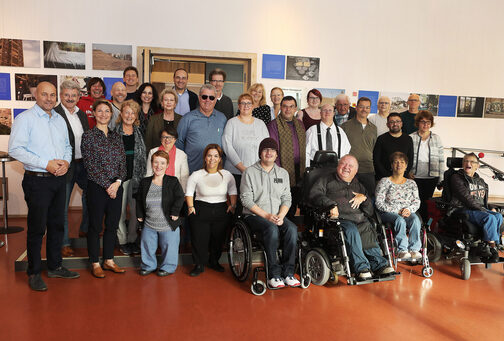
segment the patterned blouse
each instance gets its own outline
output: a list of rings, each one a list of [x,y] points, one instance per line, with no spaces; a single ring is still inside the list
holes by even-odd
[[[263,105],[253,109],[252,114],[252,116],[261,119],[267,125],[271,120],[271,110],[269,106],[267,105]]]
[[[96,127],[83,133],[81,147],[84,164],[88,175],[88,180],[92,181],[106,189],[115,181],[119,179],[123,181],[126,177],[126,159],[123,142],[121,136],[116,132],[109,130],[107,136],[100,130]]]
[[[412,179],[406,179],[406,182],[402,184],[396,184],[391,181],[389,177],[384,177],[378,182],[375,193],[376,197],[375,206],[376,204],[377,209],[383,212],[398,213],[401,209],[406,208],[412,213],[416,212],[420,206],[420,202],[417,185]]]

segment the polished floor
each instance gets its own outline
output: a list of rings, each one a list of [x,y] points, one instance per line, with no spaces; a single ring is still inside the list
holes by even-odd
[[[46,292],[33,292],[28,288],[26,273],[14,272],[14,261],[25,251],[25,232],[7,235],[8,244],[0,249],[0,340],[201,340],[435,340],[500,340],[504,332],[504,271],[501,265],[494,264],[490,270],[480,266],[473,267],[470,281],[461,281],[458,266],[448,263],[434,265],[435,273],[430,280],[420,276],[420,267],[400,266],[401,275],[394,281],[358,286],[348,286],[342,282],[321,287],[311,285],[308,289],[290,288],[267,292],[264,296],[256,297],[249,292],[250,282],[239,283],[234,280],[227,268],[224,274],[208,270],[197,278],[189,277],[190,266],[179,267],[174,275],[162,279],[153,274],[146,277],[138,276],[137,269],[129,268],[125,275],[108,273],[105,279],[94,279],[87,270],[78,270],[82,278],[74,280],[49,279],[44,272],[43,277],[50,289]],[[26,219],[11,219],[11,225],[26,226]],[[77,225],[78,213],[71,213],[72,225]],[[6,235],[0,235],[1,240],[6,240]]]

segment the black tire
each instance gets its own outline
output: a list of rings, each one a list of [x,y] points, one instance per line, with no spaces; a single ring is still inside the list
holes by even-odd
[[[263,295],[266,291],[266,284],[263,282],[259,280],[257,280],[251,284],[251,291],[254,295],[259,296]]]
[[[428,278],[429,278],[433,275],[434,271],[432,267],[428,266],[430,267],[423,267],[422,272],[423,277]]]
[[[309,287],[311,283],[311,276],[308,274],[306,274],[302,277],[301,282],[301,288],[305,289]]]
[[[437,262],[441,258],[442,250],[442,245],[438,237],[433,233],[427,233],[427,255],[429,259],[429,262]]]
[[[233,275],[238,281],[242,282],[248,279],[252,266],[252,246],[250,233],[246,224],[242,220],[237,220],[231,230],[229,238],[228,263]]]
[[[305,265],[307,273],[311,276],[311,282],[316,285],[322,286],[328,281],[330,274],[330,270],[327,265],[323,255],[319,251],[315,250],[310,250],[306,256],[305,261]]]
[[[461,262],[460,266],[461,270],[461,275],[463,280],[467,280],[470,278],[471,272],[471,264],[469,260],[467,259],[463,259]]]

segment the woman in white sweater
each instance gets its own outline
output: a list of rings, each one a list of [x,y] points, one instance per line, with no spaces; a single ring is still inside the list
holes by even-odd
[[[179,181],[185,193],[187,181],[189,175],[189,171],[187,159],[187,156],[184,151],[177,149],[175,146],[176,139],[178,138],[178,134],[175,128],[170,125],[161,131],[160,135],[161,145],[158,147],[151,149],[146,160],[151,160],[152,155],[159,150],[163,150],[169,154],[170,162],[165,174],[168,175],[175,176]],[[151,163],[147,161],[146,177],[152,176],[153,174]]]

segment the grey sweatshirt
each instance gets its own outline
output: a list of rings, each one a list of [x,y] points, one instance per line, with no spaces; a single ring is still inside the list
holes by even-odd
[[[241,178],[240,193],[240,199],[244,207],[243,214],[253,214],[250,210],[255,204],[265,211],[272,214],[277,214],[281,205],[291,207],[291,197],[289,179],[289,175],[287,171],[275,164],[268,174],[261,166],[260,160],[246,169]]]

